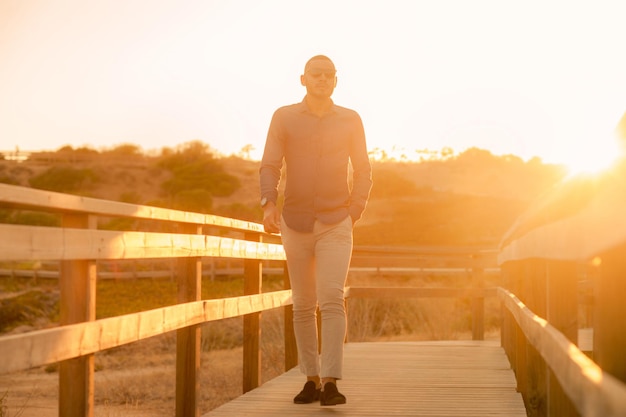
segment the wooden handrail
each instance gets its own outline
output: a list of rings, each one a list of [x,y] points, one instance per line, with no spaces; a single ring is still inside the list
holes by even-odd
[[[141,205],[84,197],[5,184],[0,184],[0,200],[2,206],[58,212],[77,212],[97,215],[166,221],[170,222],[185,223],[213,226],[241,231],[264,233],[262,225],[257,223],[212,215]]]
[[[0,373],[5,373],[28,369],[85,355],[120,346],[193,325],[267,310],[291,304],[291,290],[282,290],[263,294],[206,300],[176,305],[130,314],[20,334],[0,337]]]
[[[12,225],[0,225],[0,256],[0,260],[36,260],[111,259],[169,258],[180,257],[221,257],[245,259],[285,260],[282,244],[264,243],[216,236],[126,231],[117,231]]]
[[[540,353],[554,373],[566,394],[574,403],[577,410],[584,416],[593,417],[626,416],[626,385],[603,370],[581,351],[578,347],[552,326],[543,318],[538,316],[513,294],[506,289],[498,288],[498,297],[502,300],[504,305],[511,313],[531,344]]]

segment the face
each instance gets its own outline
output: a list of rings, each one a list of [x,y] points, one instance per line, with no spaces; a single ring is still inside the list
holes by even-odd
[[[317,59],[310,62],[301,78],[301,84],[306,87],[307,95],[308,95],[320,98],[329,98],[332,94],[336,85],[337,80],[336,75],[336,71],[333,63],[325,59]]]

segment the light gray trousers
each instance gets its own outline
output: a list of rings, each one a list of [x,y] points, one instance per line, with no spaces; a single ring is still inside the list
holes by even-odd
[[[353,239],[352,221],[349,216],[340,223],[329,225],[316,221],[312,232],[304,233],[291,229],[281,219],[281,229],[282,241],[286,256],[293,297],[294,329],[298,351],[300,370],[307,376],[331,377],[341,379],[343,367],[343,345],[346,333],[346,314],[343,295],[352,253]],[[321,356],[318,352],[318,338],[316,320],[316,309],[319,304],[322,321],[321,330]]]

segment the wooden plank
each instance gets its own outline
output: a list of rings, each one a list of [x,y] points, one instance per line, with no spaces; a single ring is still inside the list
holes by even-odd
[[[57,212],[77,212],[107,216],[112,216],[171,221],[183,223],[192,223],[200,225],[208,225],[250,232],[264,233],[262,225],[257,223],[212,215],[181,211],[150,206],[139,205],[85,197],[40,190],[31,188],[5,184],[0,184],[0,195],[2,195],[2,206],[49,210]]]
[[[220,257],[246,259],[285,260],[284,251],[281,244],[256,242],[206,235],[158,233],[71,229],[48,227],[9,225],[2,224],[0,228],[0,236],[4,236],[0,243],[0,259],[5,261],[22,260],[125,259],[190,257]]]
[[[427,416],[436,417],[455,416],[482,417],[486,416],[527,417],[520,394],[516,392],[514,377],[503,350],[495,342],[475,341],[451,341],[447,342],[406,342],[350,343],[345,346],[344,380],[339,381],[339,388],[347,397],[347,404],[334,407],[320,407],[319,403],[304,405],[293,404],[292,399],[304,383],[304,376],[295,368],[258,388],[204,415],[204,417],[227,417],[236,416],[273,417],[277,416],[306,417],[335,415],[367,417],[380,416]]]
[[[164,333],[203,323],[279,307],[291,304],[291,290],[285,290],[263,294],[201,301],[177,305],[126,315],[77,324],[19,334],[0,337],[0,373],[7,373],[57,362],[115,347]]]

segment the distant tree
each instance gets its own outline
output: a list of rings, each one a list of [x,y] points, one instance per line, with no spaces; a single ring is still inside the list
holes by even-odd
[[[0,173],[0,183],[8,184],[13,185],[19,185],[19,181],[15,178],[11,176],[5,175],[1,175]]]
[[[11,175],[6,173],[6,168],[4,165],[0,165],[0,183],[15,185],[19,185],[19,181],[13,176]]]
[[[467,161],[473,164],[480,164],[486,162],[492,162],[497,159],[490,151],[474,147],[469,149],[468,149],[456,157],[456,160],[464,162]]]
[[[404,177],[399,173],[397,169],[391,169],[381,168],[374,164],[373,173],[373,185],[371,193],[371,198],[380,198],[399,197],[416,196],[424,192],[424,189],[419,189],[413,181],[409,178]]]
[[[26,211],[16,211],[12,217],[11,223],[16,224],[32,225],[41,226],[60,226],[60,221],[59,217],[52,214],[36,212]]]
[[[248,159],[248,161],[251,157],[251,152],[255,149],[253,145],[252,144],[248,144],[244,146],[243,146],[240,151],[239,153],[240,155],[243,159]]]
[[[174,206],[178,208],[203,212],[207,212],[212,208],[212,196],[226,197],[230,195],[240,187],[239,179],[225,172],[219,160],[215,158],[208,145],[198,141],[194,141],[184,145],[175,150],[164,149],[157,166],[169,171],[173,176],[162,183],[161,187],[168,200]]]
[[[450,147],[443,147],[440,152],[440,159],[445,160],[454,157],[455,153],[453,149]]]
[[[39,174],[29,179],[30,187],[40,189],[65,193],[75,193],[83,190],[90,185],[99,181],[98,176],[90,169],[78,169],[66,166],[54,166]]]
[[[100,155],[98,151],[88,147],[82,147],[74,149],[71,145],[67,145],[58,149],[56,152],[50,153],[49,157],[50,159],[58,162],[63,161],[71,163],[82,162],[87,162],[95,159]],[[42,152],[37,155],[38,158],[49,154],[46,152]]]
[[[368,152],[368,154],[370,158],[378,161],[385,162],[389,161],[389,157],[387,153],[384,149],[376,148],[374,148],[374,149]]]
[[[212,196],[210,192],[204,189],[183,189],[183,190],[176,192],[173,196],[172,208],[186,211],[201,212],[208,213],[212,207]]]
[[[85,146],[78,148],[73,148],[73,147],[69,145],[65,145],[57,150],[56,152],[60,154],[66,154],[70,153],[86,155],[86,154],[91,155],[97,155],[100,153],[96,150]]]
[[[0,209],[0,222],[10,224],[18,224],[42,226],[60,226],[60,219],[57,215],[46,213],[34,212],[25,210],[9,209]]]
[[[116,146],[111,149],[103,153],[117,156],[143,156],[142,148],[137,145],[133,144],[121,144]]]
[[[140,193],[136,191],[128,191],[121,193],[121,194],[118,199],[118,200],[122,202],[134,204],[138,204],[141,203],[142,198]]]

